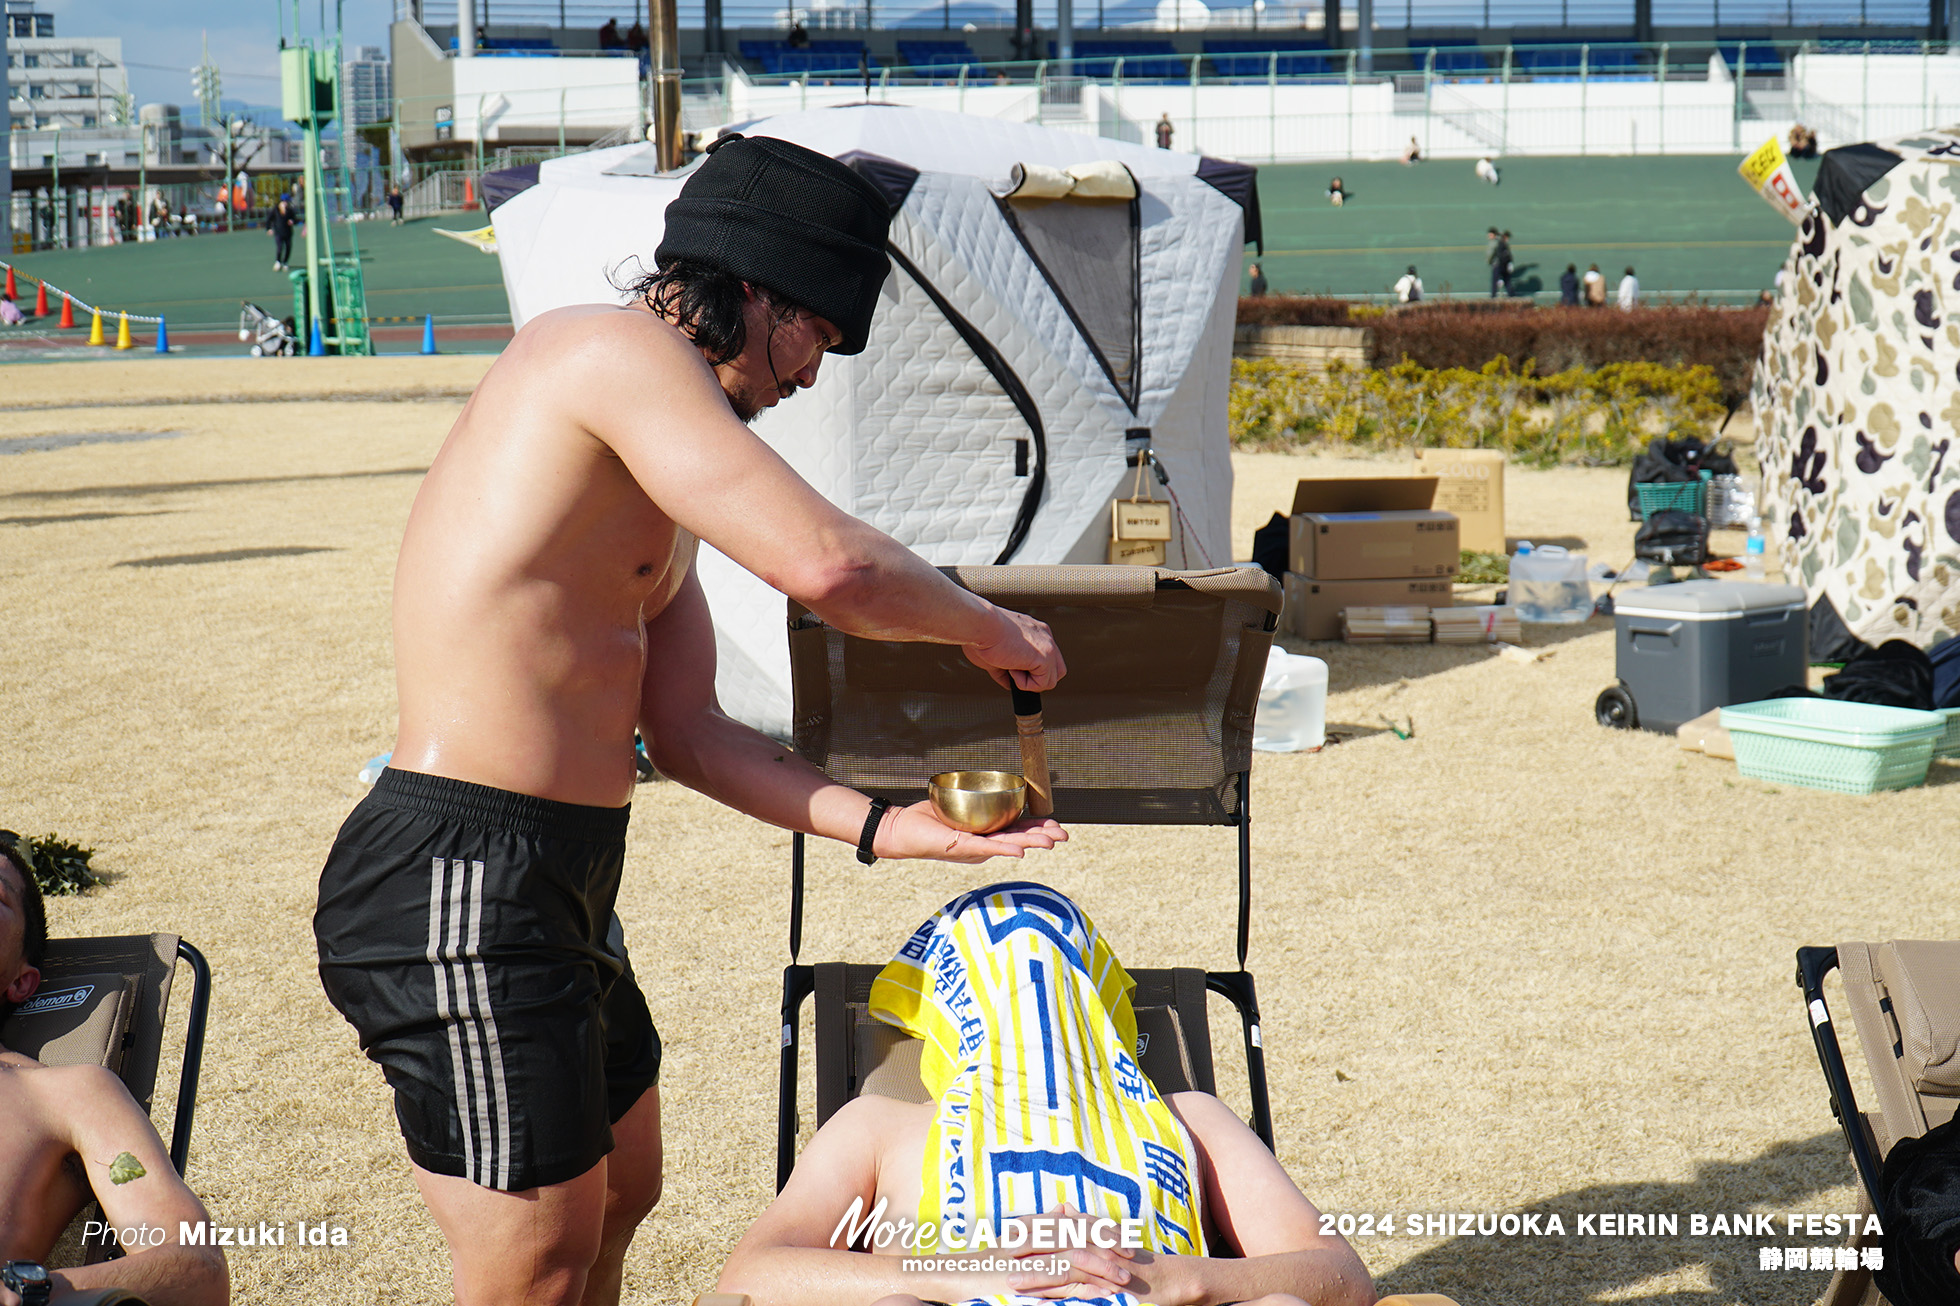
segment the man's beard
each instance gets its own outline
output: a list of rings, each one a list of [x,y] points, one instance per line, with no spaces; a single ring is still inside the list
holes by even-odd
[[[732,410],[737,417],[746,424],[752,425],[766,408],[767,400],[763,392],[743,386],[732,392],[724,391]],[[793,395],[798,387],[791,385],[779,387],[778,394],[785,400]]]

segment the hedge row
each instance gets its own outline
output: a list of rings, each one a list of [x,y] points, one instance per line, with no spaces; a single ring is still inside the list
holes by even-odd
[[[1361,325],[1374,331],[1373,364],[1385,368],[1407,359],[1425,369],[1480,369],[1500,356],[1522,367],[1530,362],[1541,376],[1620,363],[1652,363],[1674,368],[1705,367],[1716,377],[1726,402],[1738,402],[1746,393],[1767,320],[1767,307],[1729,308],[1665,306],[1632,310],[1536,307],[1524,301],[1446,301],[1388,310],[1338,299],[1270,296],[1239,300],[1238,321],[1247,325]]]
[[[1498,358],[1478,369],[1427,369],[1407,360],[1385,369],[1334,369],[1322,372],[1271,360],[1234,360],[1228,419],[1235,446],[1258,449],[1334,446],[1386,451],[1422,447],[1497,448],[1528,464],[1624,465],[1655,436],[1705,436],[1724,411],[1721,384],[1707,367],[1676,368],[1649,363],[1612,363],[1542,376]]]

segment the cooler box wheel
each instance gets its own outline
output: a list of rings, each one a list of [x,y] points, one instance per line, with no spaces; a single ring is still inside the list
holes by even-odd
[[[1615,685],[1602,691],[1595,702],[1595,720],[1602,726],[1620,729],[1633,729],[1638,727],[1639,721],[1635,700],[1623,685]]]

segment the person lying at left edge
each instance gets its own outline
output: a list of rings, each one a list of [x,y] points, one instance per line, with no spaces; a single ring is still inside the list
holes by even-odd
[[[152,1306],[223,1306],[229,1299],[227,1264],[219,1248],[181,1244],[181,1227],[202,1228],[209,1218],[200,1200],[180,1179],[149,1119],[114,1073],[98,1065],[49,1067],[0,1045],[0,1306],[51,1306],[108,1288],[123,1289]],[[0,1023],[36,993],[48,940],[44,905],[29,863],[32,854],[17,834],[0,830]],[[93,1265],[50,1271],[43,1263],[64,1230],[92,1198],[100,1203],[105,1224],[120,1231],[142,1229],[148,1237],[124,1239],[126,1255]]]

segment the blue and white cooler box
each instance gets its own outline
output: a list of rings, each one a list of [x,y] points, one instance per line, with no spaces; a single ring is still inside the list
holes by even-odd
[[[1806,683],[1808,618],[1804,590],[1791,585],[1710,580],[1696,580],[1638,590],[1615,599],[1616,676],[1633,703],[1633,718],[1620,724],[1666,733],[1715,708],[1760,700],[1783,687]]]

